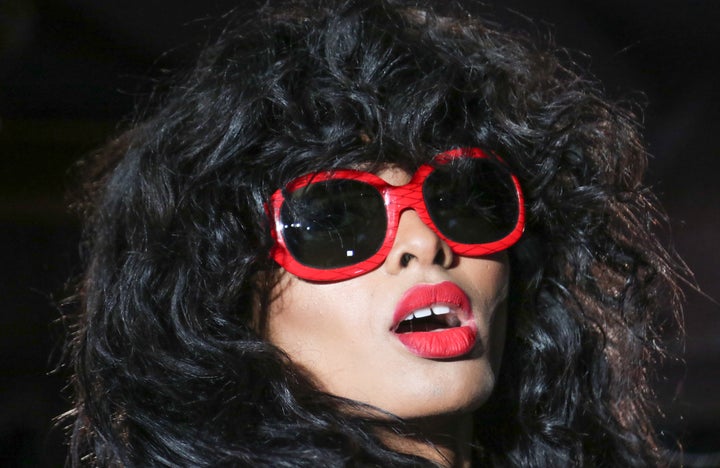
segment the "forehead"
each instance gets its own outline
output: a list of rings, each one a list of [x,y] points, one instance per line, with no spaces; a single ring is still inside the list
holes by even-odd
[[[412,174],[406,170],[395,164],[382,164],[373,166],[372,168],[366,165],[361,165],[353,169],[355,169],[373,173],[389,184],[395,186],[401,186],[407,184],[412,178]]]

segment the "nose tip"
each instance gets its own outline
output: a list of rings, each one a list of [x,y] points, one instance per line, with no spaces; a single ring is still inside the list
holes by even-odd
[[[409,267],[414,263],[424,266],[436,265],[445,268],[449,268],[453,260],[453,253],[449,246],[428,226],[422,221],[414,210],[406,210],[401,214],[395,239],[390,252],[386,260],[386,267],[390,273],[397,273],[402,270]]]

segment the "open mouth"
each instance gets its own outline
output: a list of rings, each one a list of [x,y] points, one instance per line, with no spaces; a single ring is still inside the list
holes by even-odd
[[[477,327],[473,319],[470,301],[466,293],[452,282],[446,281],[438,284],[418,284],[407,290],[397,303],[394,315],[394,325],[389,329],[411,353],[423,358],[436,359],[454,358],[468,354],[474,347],[477,335]]]
[[[415,311],[399,322],[394,332],[398,334],[418,332],[425,332],[440,331],[461,326],[461,322],[457,315],[450,306],[444,305],[435,305],[423,308]]]

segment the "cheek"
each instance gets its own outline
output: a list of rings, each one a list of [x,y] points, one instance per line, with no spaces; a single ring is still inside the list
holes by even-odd
[[[268,309],[266,333],[266,339],[284,350],[292,356],[297,354],[299,349],[308,350],[331,338],[330,329],[328,322],[328,308],[320,294],[312,294],[302,283],[286,274],[283,279],[273,293],[273,298]]]
[[[359,288],[339,288],[343,283],[334,283],[322,285],[307,283],[287,275],[276,290],[267,314],[266,339],[285,351],[294,363],[300,365],[313,374],[321,382],[324,376],[340,366],[335,361],[350,361],[349,350],[355,348],[360,337],[372,336],[368,314],[363,312]]]
[[[499,369],[503,352],[507,330],[508,302],[510,275],[509,260],[505,251],[491,256],[480,258],[461,258],[458,267],[463,273],[464,284],[474,301],[476,308],[475,313],[487,357],[495,374]]]

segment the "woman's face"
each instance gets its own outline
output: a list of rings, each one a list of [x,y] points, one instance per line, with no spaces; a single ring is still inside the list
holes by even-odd
[[[311,283],[284,272],[267,316],[267,338],[286,352],[293,362],[310,372],[322,389],[332,394],[373,405],[403,418],[427,417],[474,410],[486,401],[495,384],[504,343],[509,274],[509,267],[506,252],[480,258],[458,256],[410,210],[402,213],[395,242],[385,262],[377,269],[352,279],[330,283]],[[390,167],[378,175],[392,185],[401,185],[410,181],[410,174]]]

